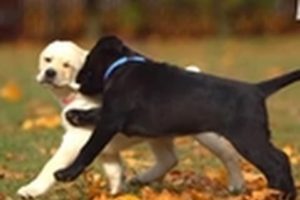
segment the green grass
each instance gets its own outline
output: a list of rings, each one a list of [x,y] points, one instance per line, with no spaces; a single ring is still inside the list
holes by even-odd
[[[50,93],[35,82],[35,75],[37,71],[37,64],[38,54],[42,46],[10,44],[1,44],[0,49],[0,88],[8,81],[13,80],[19,84],[23,92],[23,97],[19,103],[6,102],[0,98],[0,167],[6,167],[12,172],[22,173],[25,177],[17,178],[0,178],[0,192],[15,199],[15,192],[19,186],[25,183],[37,173],[49,157],[49,153],[45,155],[38,149],[43,148],[48,151],[59,144],[63,129],[45,130],[41,129],[25,132],[20,129],[20,123],[28,115],[28,103],[38,100],[47,104],[52,104],[59,108]],[[182,65],[197,64],[206,72],[232,78],[254,82],[272,77],[277,73],[283,73],[300,67],[300,36],[292,36],[265,37],[253,38],[210,38],[199,40],[158,41],[154,40],[144,41],[129,41],[130,44],[140,51],[156,59],[163,60]],[[276,94],[268,100],[271,127],[273,131],[273,136],[275,143],[282,147],[287,144],[291,144],[300,152],[300,85],[296,84]],[[191,169],[201,173],[201,169],[209,167],[222,168],[221,163],[213,156],[200,156],[195,152],[198,147],[193,145],[191,151],[191,144],[179,145],[178,150],[181,162],[178,167],[182,169]],[[84,199],[85,192],[83,180],[79,180],[70,185],[59,184],[47,195],[47,199]],[[300,175],[297,164],[294,168],[294,174],[299,181]],[[191,158],[192,163],[185,164],[184,160]],[[91,42],[82,43],[86,47],[91,47]],[[138,149],[145,150],[146,146],[139,146]],[[148,156],[150,151],[145,151]]]

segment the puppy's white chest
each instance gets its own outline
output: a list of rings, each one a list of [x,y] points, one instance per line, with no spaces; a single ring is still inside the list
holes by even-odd
[[[62,120],[62,124],[67,130],[75,128],[72,124],[69,123],[65,116],[66,112],[70,111],[68,110],[76,109],[87,110],[93,108],[99,107],[100,105],[100,103],[96,103],[96,102],[79,94],[76,94],[76,95],[72,101],[63,108],[61,115]],[[80,128],[81,127],[76,127],[76,128]],[[85,127],[84,129],[86,129]]]

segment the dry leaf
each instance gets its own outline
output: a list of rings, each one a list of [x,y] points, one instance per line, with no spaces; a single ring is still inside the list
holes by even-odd
[[[113,199],[117,200],[140,200],[140,198],[135,195],[131,194],[125,194],[120,196],[117,196],[119,197]]]
[[[181,200],[180,196],[179,195],[174,193],[175,192],[171,192],[165,189],[160,193],[156,195],[158,196],[155,197],[155,200]]]
[[[291,163],[291,164],[295,165],[299,163],[300,159],[300,157],[298,153],[295,148],[296,147],[294,147],[291,145],[287,145],[282,148],[283,152],[285,152],[289,158],[289,159]]]
[[[295,150],[291,145],[287,145],[282,148],[282,149],[289,157],[293,155],[295,151]]]
[[[205,171],[205,175],[211,179],[216,180],[223,180],[227,181],[227,172],[225,170],[221,169],[217,170],[219,169],[206,168]]]
[[[55,115],[54,113],[53,115],[45,116],[34,118],[25,119],[22,124],[21,127],[22,130],[27,131],[40,128],[49,128],[49,129],[53,128],[57,128],[61,124],[61,120],[60,115]]]
[[[0,96],[5,100],[9,102],[16,102],[20,101],[21,97],[22,97],[22,93],[20,88],[18,84],[17,83],[13,81],[10,81],[4,85],[0,90]]]
[[[22,179],[26,176],[22,173],[13,171],[4,166],[0,166],[0,179],[4,179],[15,180],[13,181]]]
[[[274,200],[283,199],[279,197],[281,197],[281,193],[278,191],[266,188],[264,188],[264,189],[256,191],[253,191],[250,196],[251,198],[249,199],[254,200]]]
[[[25,122],[24,120],[21,126],[21,129],[26,131],[30,130],[34,128],[34,121],[31,119],[25,119]]]

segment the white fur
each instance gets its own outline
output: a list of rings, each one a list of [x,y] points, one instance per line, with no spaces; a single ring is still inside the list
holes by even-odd
[[[198,66],[192,65],[190,65],[186,67],[186,70],[198,73],[202,72],[201,71],[201,70]]]
[[[75,99],[69,104],[65,106],[62,104],[64,98],[74,94],[74,92],[78,87],[74,80],[88,52],[80,48],[74,43],[67,41],[56,41],[51,43],[41,52],[39,60],[39,73],[37,76],[37,81],[43,84],[45,71],[50,68],[54,69],[58,73],[50,88],[61,103],[63,110],[61,115],[64,127],[66,131],[62,139],[62,143],[55,154],[45,165],[37,177],[28,184],[20,188],[16,194],[25,198],[30,198],[39,196],[45,193],[55,182],[53,173],[59,169],[64,168],[72,162],[91,135],[92,129],[86,128],[74,127],[65,120],[65,112],[73,108],[86,109],[99,106],[99,103],[79,94],[75,94]],[[113,139],[101,153],[101,159],[105,173],[109,181],[110,191],[112,195],[119,193],[122,189],[123,168],[121,162],[120,151],[140,142],[147,141],[156,159],[155,165],[149,169],[133,178],[133,180],[143,183],[147,183],[162,177],[177,163],[177,158],[173,146],[173,138],[147,139],[132,137],[128,137],[122,134],[117,134]],[[203,133],[195,136],[199,143],[203,144],[221,159],[229,172],[229,189],[236,190],[242,190],[244,181],[240,171],[238,160],[239,156],[233,148],[225,139],[214,133]],[[193,66],[190,70],[195,72],[199,72],[199,68]],[[63,67],[65,62],[69,63],[70,67]],[[46,62],[45,57],[51,58],[51,62]]]

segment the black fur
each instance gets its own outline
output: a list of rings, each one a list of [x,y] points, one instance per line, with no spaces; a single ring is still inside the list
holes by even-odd
[[[101,114],[101,108],[94,108],[86,111],[74,109],[70,110],[67,112],[66,113],[66,118],[73,126],[84,127],[88,127],[92,126],[94,127],[96,123],[100,120]]]
[[[58,171],[55,175],[58,180],[66,181],[75,179],[94,159],[117,132],[122,132],[129,135],[148,137],[161,137],[173,135],[180,135],[210,131],[216,132],[226,137],[243,156],[257,167],[267,178],[269,187],[281,190],[284,194],[286,199],[295,199],[296,194],[289,161],[286,155],[271,143],[267,112],[265,102],[266,97],[283,87],[295,81],[300,79],[300,70],[296,71],[271,80],[253,84],[221,78],[206,74],[188,72],[164,63],[156,62],[149,59],[144,63],[136,62],[129,62],[115,71],[107,80],[103,80],[103,75],[110,64],[122,56],[129,56],[138,54],[124,45],[117,37],[106,37],[101,39],[91,51],[84,65],[77,78],[77,82],[81,85],[80,91],[87,95],[102,95],[103,107],[97,111],[100,116],[95,130],[88,143],[84,146],[76,160],[68,168]]]

